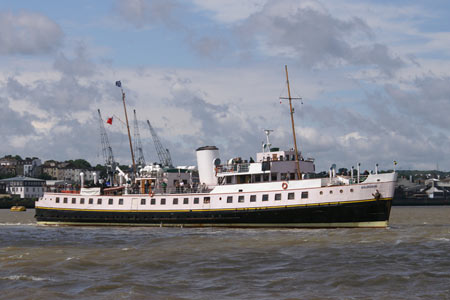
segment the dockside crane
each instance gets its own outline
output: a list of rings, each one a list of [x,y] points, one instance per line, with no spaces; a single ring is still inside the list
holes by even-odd
[[[162,166],[165,167],[173,167],[171,156],[169,150],[164,148],[161,143],[155,131],[151,125],[151,124],[148,119],[147,121],[149,128],[156,150],[159,159]]]
[[[102,148],[103,156],[105,163],[106,170],[107,174],[107,182],[109,182],[111,186],[113,186],[114,176],[115,170],[119,163],[115,162],[113,152],[109,142],[105,127],[104,126],[104,122],[101,115],[100,109],[98,109],[98,112],[100,124],[100,131]]]
[[[145,160],[143,153],[143,150],[140,137],[139,128],[137,119],[136,114],[136,110],[134,110],[134,148],[135,154],[133,155],[137,158],[136,160],[136,164],[141,168],[145,166],[146,165]]]

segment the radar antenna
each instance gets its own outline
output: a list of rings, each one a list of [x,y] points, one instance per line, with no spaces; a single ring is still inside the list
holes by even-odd
[[[136,161],[137,166],[141,168],[145,166],[146,165],[145,160],[143,153],[143,148],[141,142],[140,136],[138,123],[136,115],[136,110],[134,110],[134,152],[135,150],[134,156],[137,158]]]
[[[270,133],[274,131],[274,130],[269,129],[265,129],[264,131],[266,135],[266,141],[265,145],[263,142],[263,151],[264,153],[267,149],[267,151],[270,152],[270,149],[272,145],[269,140],[269,137]]]
[[[148,119],[147,121],[149,128],[155,147],[158,157],[162,166],[165,167],[173,167],[171,156],[169,150],[164,148],[161,143],[155,131],[151,125],[151,124]]]

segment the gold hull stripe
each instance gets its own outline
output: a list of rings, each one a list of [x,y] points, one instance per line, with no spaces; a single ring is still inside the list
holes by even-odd
[[[275,224],[265,223],[250,224],[244,223],[222,224],[205,223],[191,224],[178,224],[156,223],[152,224],[138,223],[99,223],[65,222],[59,222],[41,221],[36,223],[39,225],[68,225],[72,226],[76,225],[81,226],[123,226],[146,227],[213,227],[236,228],[386,228],[388,225],[388,221],[357,222],[329,223],[279,223]]]
[[[284,208],[305,207],[319,206],[340,205],[344,204],[355,203],[371,202],[378,201],[375,199],[366,199],[368,200],[346,201],[332,202],[307,204],[289,205],[270,206],[262,207],[255,207],[233,208],[209,209],[183,209],[177,210],[173,209],[169,210],[127,210],[105,209],[88,209],[68,208],[64,208],[46,207],[36,206],[36,209],[58,210],[65,211],[79,211],[102,212],[196,212],[219,211],[246,211],[250,210],[255,211],[255,210],[276,209]],[[391,198],[383,198],[378,200],[388,201],[393,199]]]

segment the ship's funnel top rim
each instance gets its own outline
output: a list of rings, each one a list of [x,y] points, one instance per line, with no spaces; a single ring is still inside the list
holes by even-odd
[[[204,146],[200,147],[197,149],[195,150],[197,151],[212,150],[220,150],[215,146]]]

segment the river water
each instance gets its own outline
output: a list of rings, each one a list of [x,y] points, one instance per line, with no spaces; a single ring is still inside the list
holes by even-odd
[[[33,218],[34,210],[23,212],[0,211],[0,299],[372,299],[450,299],[450,206],[440,207],[393,207],[389,229],[221,229],[207,228],[195,229],[179,228],[75,227],[51,227],[37,226]]]

